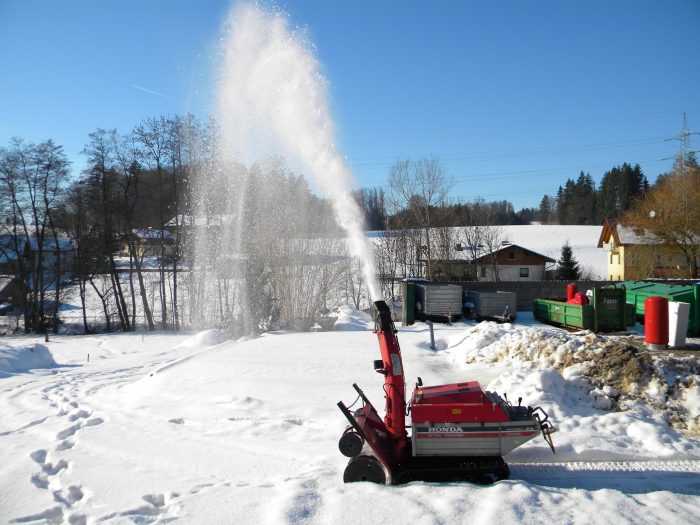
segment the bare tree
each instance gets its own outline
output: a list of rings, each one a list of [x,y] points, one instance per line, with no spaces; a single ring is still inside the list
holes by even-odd
[[[398,231],[393,231],[385,230],[380,233],[379,236],[373,244],[374,250],[374,257],[383,296],[394,299],[396,295],[396,279],[406,276],[402,273],[400,257],[400,248],[401,240]]]
[[[26,143],[19,139],[13,139],[10,150],[0,150],[0,182],[7,212],[10,218],[10,238],[17,264],[17,276],[28,292],[24,305],[25,330],[43,331],[47,329],[46,295],[49,288],[54,286],[54,300],[52,310],[48,313],[55,331],[61,288],[61,241],[54,217],[68,176],[68,161],[61,147],[49,140],[38,144]]]
[[[657,182],[625,217],[624,222],[645,229],[657,237],[662,245],[667,246],[685,260],[685,268],[678,271],[678,276],[693,278],[698,276],[698,259],[700,259],[700,208],[697,204],[700,200],[700,168],[694,159],[687,160],[679,158],[674,165],[672,172],[662,177]],[[659,246],[650,248],[653,256],[659,251]]]
[[[486,257],[492,270],[494,280],[499,281],[499,271],[496,254],[505,239],[505,233],[502,226],[494,224],[490,206],[484,205],[483,200],[476,200],[471,207],[470,219],[471,225],[463,227],[459,235],[459,239],[462,250],[466,252],[469,260],[473,263],[478,259]],[[479,280],[478,272],[474,271],[475,280]]]
[[[189,114],[184,117],[175,117],[168,121],[166,151],[170,164],[170,174],[172,191],[171,224],[174,232],[173,245],[172,268],[171,309],[173,313],[173,327],[176,331],[180,325],[180,313],[178,307],[178,276],[181,264],[183,246],[182,211],[187,208],[188,201],[187,182],[199,163],[201,144],[203,134],[200,126],[193,115]]]
[[[78,181],[68,190],[65,202],[66,207],[64,220],[67,230],[73,241],[73,264],[71,269],[73,274],[78,279],[78,288],[83,320],[84,333],[89,334],[92,330],[87,319],[87,286],[89,279],[100,270],[100,256],[94,252],[95,247],[100,242],[93,242],[99,237],[95,227],[90,218],[89,214],[87,192],[85,186],[85,181]]]
[[[116,308],[122,330],[129,331],[133,329],[118,270],[114,255],[114,248],[119,239],[117,234],[121,229],[119,223],[121,215],[117,212],[121,204],[117,196],[117,184],[118,174],[114,169],[114,145],[116,141],[116,130],[108,130],[99,129],[89,135],[90,140],[82,152],[88,157],[88,166],[85,172],[86,180],[90,193],[92,213],[101,238],[101,248],[102,256],[106,259]],[[109,293],[104,295],[109,298]]]
[[[115,161],[115,168],[119,175],[116,182],[116,187],[119,193],[117,197],[119,204],[117,208],[121,219],[122,228],[121,235],[128,248],[130,266],[129,281],[132,312],[132,326],[135,327],[136,309],[136,294],[133,279],[133,274],[135,269],[138,283],[142,309],[149,330],[155,330],[152,311],[149,302],[143,272],[143,263],[144,253],[139,251],[136,244],[137,240],[134,234],[136,210],[143,205],[143,199],[140,192],[140,180],[141,170],[137,160],[137,154],[132,136],[119,137],[114,133],[111,137]]]
[[[482,242],[486,249],[494,277],[494,281],[500,281],[499,271],[499,267],[497,259],[497,251],[501,248],[505,238],[503,226],[495,225],[482,226]]]
[[[149,196],[158,216],[158,227],[162,233],[169,219],[168,202],[169,192],[165,191],[167,174],[165,169],[168,158],[169,129],[171,125],[165,117],[147,119],[133,130],[134,139],[140,146],[137,151],[141,162],[148,166],[155,173],[157,190]],[[161,235],[160,252],[159,257],[160,297],[161,324],[164,328],[168,326],[168,311],[165,261],[165,239]]]
[[[431,158],[415,161],[407,160],[397,162],[391,169],[389,177],[389,205],[396,222],[396,226],[401,229],[408,229],[415,228],[421,231],[421,239],[418,248],[419,256],[425,263],[426,276],[430,276],[432,272],[432,264],[434,259],[433,250],[434,242],[431,238],[430,229],[439,225],[440,212],[445,206],[448,192],[453,184],[451,180],[437,158]]]

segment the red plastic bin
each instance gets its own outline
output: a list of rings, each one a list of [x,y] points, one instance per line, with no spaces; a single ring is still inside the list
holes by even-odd
[[[664,349],[668,347],[669,335],[669,308],[667,299],[659,296],[647,297],[644,302],[645,336],[645,341],[648,347],[653,350]]]

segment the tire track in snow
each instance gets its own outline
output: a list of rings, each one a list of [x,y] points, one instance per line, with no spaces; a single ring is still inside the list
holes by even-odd
[[[547,462],[508,462],[511,472],[518,471],[533,473],[540,472],[544,473],[558,471],[624,472],[681,472],[700,473],[700,460],[658,460],[629,460],[607,461],[581,461]]]
[[[553,463],[509,463],[511,474],[510,479],[514,481],[523,481],[536,485],[560,488],[573,488],[589,490],[612,489],[631,494],[670,490],[679,494],[700,495],[700,460],[638,460],[636,461],[565,462]]]

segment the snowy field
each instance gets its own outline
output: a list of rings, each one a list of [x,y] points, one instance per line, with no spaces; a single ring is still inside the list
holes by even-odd
[[[368,524],[387,523],[443,524],[454,523],[700,523],[700,442],[692,431],[669,428],[664,410],[654,410],[654,395],[663,404],[663,388],[658,385],[635,401],[609,388],[598,388],[581,378],[586,363],[561,364],[573,352],[602,342],[594,336],[578,336],[527,321],[512,325],[458,323],[452,326],[436,325],[437,351],[430,350],[425,324],[399,329],[408,385],[419,375],[429,385],[476,378],[490,389],[547,409],[559,430],[553,437],[557,452],[554,456],[540,436],[506,457],[512,469],[511,479],[488,486],[415,482],[404,486],[379,486],[366,483],[344,485],[342,475],[347,459],[338,452],[337,441],[346,423],[335,403],[354,401],[352,383],[356,381],[379,409],[383,411],[382,378],[371,369],[379,354],[376,337],[362,314],[348,310],[339,320],[343,331],[308,333],[269,333],[251,340],[229,341],[218,330],[191,335],[153,334],[116,334],[89,336],[52,336],[48,344],[40,337],[6,336],[0,340],[0,523],[270,523]],[[675,400],[688,421],[700,416],[699,376],[690,376]],[[614,400],[621,410],[605,410],[607,399]]]

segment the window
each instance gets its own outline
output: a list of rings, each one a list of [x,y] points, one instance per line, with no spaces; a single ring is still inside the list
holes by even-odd
[[[515,252],[513,251],[509,251],[508,254],[508,259],[511,260],[515,260]]]
[[[486,268],[487,267],[483,266],[481,268],[481,277],[484,278],[486,277]]]
[[[610,253],[610,264],[613,264],[613,255],[614,254]]]
[[[521,278],[529,278],[529,268],[520,268],[519,273]]]

